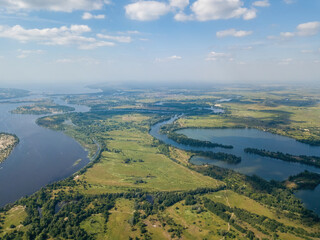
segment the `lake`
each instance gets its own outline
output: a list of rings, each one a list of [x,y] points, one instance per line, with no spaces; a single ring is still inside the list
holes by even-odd
[[[265,149],[271,151],[278,151],[291,154],[298,155],[320,156],[320,147],[311,146],[297,141],[291,138],[273,134],[255,129],[196,129],[192,128],[179,130],[177,132],[185,135],[190,138],[209,141],[226,145],[233,145],[234,149],[212,148],[206,148],[192,147],[176,143],[165,135],[159,133],[159,129],[163,125],[171,123],[178,118],[176,117],[167,121],[156,124],[151,128],[150,133],[154,137],[178,148],[186,150],[221,152],[229,153],[243,158],[240,164],[229,164],[225,162],[212,160],[204,157],[195,156],[191,159],[191,163],[196,164],[210,164],[225,168],[231,169],[247,175],[257,175],[267,180],[273,179],[281,181],[287,179],[290,175],[295,175],[306,170],[320,174],[320,168],[318,168],[302,164],[286,162],[276,159],[244,153],[243,149],[248,147],[252,148]],[[319,186],[313,191],[299,191],[296,195],[305,203],[306,207],[313,210],[320,215],[320,188]]]
[[[89,163],[88,152],[84,150],[80,144],[70,137],[62,133],[40,127],[34,122],[41,116],[13,114],[9,112],[19,106],[29,104],[27,103],[12,104],[6,103],[0,103],[0,132],[4,132],[16,134],[19,138],[20,142],[10,155],[4,162],[0,164],[0,207],[13,202],[24,196],[31,194],[48,184],[65,178],[71,175]],[[63,100],[56,98],[55,101],[61,104],[70,106],[75,108],[77,112],[84,112],[89,111],[89,107],[66,104]],[[34,96],[22,99],[36,98]]]

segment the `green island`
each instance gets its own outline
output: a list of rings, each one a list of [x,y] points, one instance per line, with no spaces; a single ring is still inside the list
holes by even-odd
[[[282,239],[287,240],[320,239],[320,218],[313,212],[305,208],[303,204],[294,194],[293,189],[280,182],[265,180],[257,176],[247,176],[231,170],[209,165],[194,165],[188,161],[194,154],[207,155],[206,152],[189,152],[167,145],[151,136],[149,132],[152,125],[178,113],[186,113],[185,117],[178,119],[175,123],[180,128],[226,128],[251,127],[287,136],[316,145],[320,144],[320,126],[317,120],[320,112],[320,105],[313,102],[319,92],[308,91],[300,92],[286,89],[265,91],[232,89],[201,91],[197,90],[184,92],[180,90],[174,91],[139,90],[121,90],[126,94],[115,94],[111,91],[95,94],[68,95],[64,98],[70,103],[82,104],[91,107],[92,111],[85,113],[69,113],[42,117],[36,121],[40,126],[61,131],[75,139],[94,156],[98,143],[101,148],[95,158],[83,169],[62,181],[50,184],[33,194],[6,206],[0,210],[0,239],[109,239],[113,240],[146,239],[217,239]],[[215,114],[209,110],[213,105],[226,110],[224,114]],[[222,98],[234,98],[228,102],[217,102]],[[220,155],[221,159],[227,160],[230,155]],[[290,181],[294,181],[299,178],[292,177]],[[242,161],[235,156],[233,160]]]
[[[307,171],[298,174],[294,176],[290,176],[287,181],[284,182],[285,186],[289,188],[298,190],[302,189],[313,190],[320,184],[320,174],[310,172],[306,170]]]
[[[4,161],[5,161],[10,154],[18,143],[19,143],[19,139],[16,135],[4,133],[0,133],[0,163]]]
[[[303,155],[295,156],[290,154],[279,152],[272,152],[262,149],[263,150],[252,148],[246,148],[243,150],[247,153],[254,154],[266,157],[270,157],[273,158],[278,159],[289,162],[295,162],[313,166],[320,168],[320,157],[312,156],[307,156]]]
[[[59,105],[54,103],[50,101],[40,101],[40,102],[29,105],[26,105],[18,107],[14,110],[13,109],[12,113],[17,114],[29,114],[36,115],[53,114],[64,113],[76,110],[72,107]]]

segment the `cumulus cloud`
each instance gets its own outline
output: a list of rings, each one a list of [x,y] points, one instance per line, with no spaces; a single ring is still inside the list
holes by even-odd
[[[300,24],[297,27],[298,32],[296,33],[300,36],[312,36],[318,34],[318,33],[320,29],[320,22],[314,21],[316,22],[311,22]]]
[[[125,6],[125,10],[126,14],[127,17],[133,20],[144,21],[158,20],[161,16],[165,15],[170,12],[170,6],[167,4],[163,2],[153,1],[141,1],[133,3],[132,3]]]
[[[174,17],[174,18],[176,21],[180,21],[184,22],[185,21],[189,21],[194,20],[194,16],[192,15],[188,15],[183,12],[181,12],[177,13]]]
[[[248,31],[232,29],[227,29],[229,30],[220,31],[216,33],[216,36],[220,38],[225,37],[231,36],[236,37],[244,37],[252,34],[253,33],[252,31]]]
[[[134,20],[145,21],[157,20],[162,16],[167,14],[171,12],[175,13],[174,19],[178,21],[192,21],[190,20],[204,21],[237,18],[242,18],[247,21],[256,17],[256,9],[251,7],[251,9],[244,7],[244,4],[242,0],[196,0],[190,7],[191,14],[186,14],[183,10],[190,4],[189,0],[169,0],[169,2],[151,1],[146,1],[142,0],[137,2],[129,4],[125,6],[126,16],[129,18]]]
[[[101,9],[105,4],[109,4],[109,1],[103,0],[0,0],[0,8],[11,10],[47,10],[52,11],[71,12],[77,10],[86,10],[88,11]]]
[[[26,29],[19,25],[16,25],[12,27],[2,26],[0,24],[0,38],[7,38],[17,40],[23,43],[34,41],[35,42],[46,45],[75,45],[82,49],[91,49],[104,46],[112,46],[115,44],[113,42],[99,41],[96,38],[83,36],[86,33],[91,32],[91,28],[86,25],[72,25],[69,27],[65,26],[59,27],[61,28]]]
[[[101,14],[97,15],[94,15],[88,12],[86,12],[82,15],[82,19],[84,20],[97,19],[105,19],[105,15]]]
[[[189,4],[189,0],[170,0],[170,6],[181,9],[181,10],[188,6]]]
[[[216,20],[221,19],[225,19],[238,18],[242,17],[243,19],[248,20],[252,19],[256,17],[256,9],[250,9],[243,7],[244,3],[240,0],[196,0],[191,7],[196,19],[200,21]]]
[[[128,43],[132,42],[132,38],[129,36],[115,36],[103,34],[97,34],[97,36],[98,38],[110,40],[122,43]]]
[[[253,6],[258,7],[269,7],[270,5],[269,0],[264,0],[260,1],[257,1],[253,2]]]
[[[281,32],[280,35],[280,39],[285,39],[292,38],[297,36],[304,37],[317,35],[320,31],[320,22],[315,21],[313,22],[309,22],[300,24],[296,27],[296,31],[294,32]],[[278,39],[278,37],[273,36],[269,36],[269,39]]]

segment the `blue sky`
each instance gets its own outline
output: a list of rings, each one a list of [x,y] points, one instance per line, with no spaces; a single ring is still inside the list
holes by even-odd
[[[147,82],[170,82],[251,83],[320,82],[320,0],[189,0],[128,1],[102,0],[0,0],[0,82],[4,85],[36,83],[65,83],[128,82],[132,81]]]

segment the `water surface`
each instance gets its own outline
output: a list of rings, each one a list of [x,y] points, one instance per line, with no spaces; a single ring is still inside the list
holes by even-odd
[[[0,165],[0,207],[8,203],[13,202],[26,195],[30,195],[38,190],[48,184],[65,178],[84,167],[89,161],[87,152],[73,139],[65,134],[40,127],[34,122],[41,116],[29,115],[11,114],[10,111],[21,105],[25,105],[27,103],[14,104],[4,103],[0,103],[0,132],[4,132],[16,134],[20,140],[19,144],[12,152],[10,156]],[[54,100],[62,104],[75,107],[77,111],[89,111],[88,107],[66,104],[59,99]],[[79,164],[74,164],[77,160]]]
[[[184,134],[190,138],[208,141],[226,145],[233,145],[234,149],[192,147],[177,143],[169,138],[165,135],[158,133],[162,125],[171,123],[178,118],[176,117],[167,121],[156,124],[151,129],[150,134],[156,138],[166,143],[181,149],[187,150],[221,152],[233,154],[242,158],[241,164],[229,164],[225,162],[210,159],[203,157],[195,156],[191,159],[191,163],[200,165],[205,164],[210,164],[225,168],[231,169],[247,175],[257,175],[267,180],[276,180],[281,181],[286,179],[290,176],[298,174],[306,170],[320,174],[320,168],[297,163],[291,163],[276,159],[245,153],[244,149],[250,147],[250,148],[265,149],[271,151],[278,151],[295,155],[320,156],[320,147],[311,146],[297,141],[291,138],[273,134],[255,129],[194,129],[192,128],[179,130],[178,133]],[[299,191],[296,195],[305,202],[306,207],[315,211],[320,215],[320,188],[319,186],[313,191]]]

